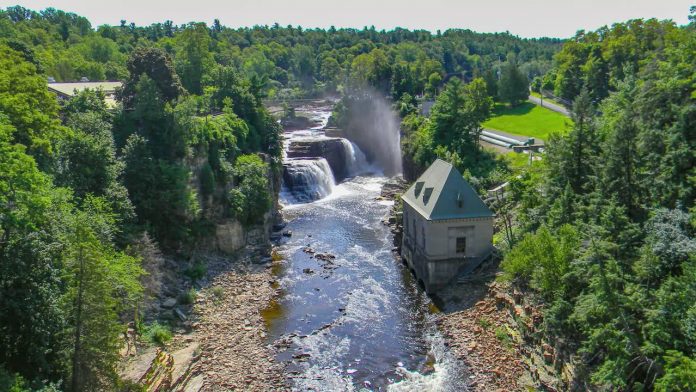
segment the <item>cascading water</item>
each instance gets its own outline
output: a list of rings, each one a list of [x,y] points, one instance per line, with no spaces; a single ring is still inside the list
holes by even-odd
[[[313,159],[295,159],[287,160],[284,165],[283,182],[283,195],[286,201],[304,203],[314,201],[326,197],[333,191],[335,183],[334,176],[328,162],[323,158],[315,158]]]
[[[341,142],[344,148],[346,157],[346,166],[351,177],[359,175],[364,174],[370,170],[367,160],[364,154],[357,145],[346,139],[342,138]]]
[[[287,203],[283,213],[292,236],[282,239],[276,250],[284,258],[274,269],[281,294],[262,315],[269,326],[269,343],[280,349],[275,359],[286,363],[291,390],[352,391],[466,391],[468,375],[447,349],[435,323],[431,300],[419,287],[408,268],[395,260],[392,253],[393,238],[382,221],[393,203],[380,198],[380,191],[390,173],[398,172],[399,168],[392,155],[381,155],[387,148],[378,148],[376,139],[363,138],[365,154],[347,139],[328,138],[320,128],[286,134],[286,146],[294,145],[285,161],[284,193]],[[308,110],[316,118],[327,118],[332,107],[325,106]],[[380,141],[398,151],[398,136],[390,132]],[[320,202],[308,202],[330,194],[334,194]],[[334,185],[334,174],[343,181]],[[320,155],[328,159],[305,157]]]

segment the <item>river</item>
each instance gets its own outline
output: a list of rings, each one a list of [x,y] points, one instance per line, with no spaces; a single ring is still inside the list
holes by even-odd
[[[435,324],[437,309],[429,298],[419,287],[409,271],[392,253],[392,239],[389,228],[381,222],[389,212],[392,202],[379,199],[381,187],[387,180],[376,168],[363,165],[353,177],[314,194],[318,200],[299,202],[285,189],[282,197],[286,204],[282,211],[292,237],[283,239],[276,249],[284,260],[274,269],[281,294],[263,314],[269,329],[269,342],[281,347],[277,360],[287,362],[292,387],[296,390],[339,391],[350,390],[459,391],[466,390],[466,371],[449,353]],[[330,112],[330,107],[304,109],[321,122],[320,126],[307,130],[286,133],[286,144],[297,138],[323,138],[322,128]],[[306,181],[323,181],[312,174]]]

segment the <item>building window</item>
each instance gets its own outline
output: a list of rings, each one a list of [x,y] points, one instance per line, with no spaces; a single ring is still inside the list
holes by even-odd
[[[456,253],[462,253],[462,254],[466,252],[466,237],[457,237],[456,240]]]
[[[426,228],[422,227],[422,232],[421,230],[422,236],[422,241],[423,247],[425,250],[426,244],[426,240],[425,229]]]

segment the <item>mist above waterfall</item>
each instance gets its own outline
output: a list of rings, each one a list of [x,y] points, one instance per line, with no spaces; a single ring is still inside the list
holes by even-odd
[[[400,129],[398,116],[393,110],[390,103],[379,93],[375,91],[360,90],[351,92],[339,104],[337,120],[339,126],[343,129],[345,137],[356,144],[365,155],[370,164],[382,170],[387,177],[402,173],[402,161],[400,147]]]

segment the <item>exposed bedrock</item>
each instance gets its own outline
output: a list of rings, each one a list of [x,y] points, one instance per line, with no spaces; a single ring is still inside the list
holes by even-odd
[[[328,163],[335,178],[335,182],[340,182],[352,174],[349,165],[353,157],[349,156],[350,152],[346,145],[347,140],[340,138],[313,138],[311,139],[302,139],[294,140],[290,143],[287,154],[288,158],[324,158]]]

